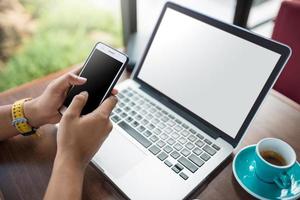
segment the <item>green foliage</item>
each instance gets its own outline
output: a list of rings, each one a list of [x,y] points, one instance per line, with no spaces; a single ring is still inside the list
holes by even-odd
[[[0,91],[13,87],[69,66],[81,62],[86,58],[96,42],[99,40],[109,44],[115,47],[122,47],[121,26],[120,17],[104,11],[81,0],[21,0],[25,7],[34,17],[38,25],[37,29],[32,37],[24,41],[21,48],[11,57],[2,71],[0,71]]]

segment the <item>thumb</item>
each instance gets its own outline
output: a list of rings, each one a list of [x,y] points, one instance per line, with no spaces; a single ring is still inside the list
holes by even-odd
[[[116,105],[118,101],[117,97],[113,95],[112,95],[108,98],[95,110],[92,112],[97,116],[101,117],[109,118],[110,114]]]
[[[56,79],[52,85],[52,89],[59,92],[65,92],[70,86],[75,85],[80,85],[84,84],[87,80],[86,78],[78,76],[72,73],[68,73]]]
[[[67,115],[74,117],[80,117],[81,112],[87,101],[88,97],[88,92],[84,91],[74,97],[71,103],[67,109],[65,113]]]

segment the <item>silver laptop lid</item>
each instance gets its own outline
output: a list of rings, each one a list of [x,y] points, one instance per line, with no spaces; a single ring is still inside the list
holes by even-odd
[[[159,94],[158,98],[162,98],[161,101],[179,111],[196,125],[208,133],[215,134],[224,138],[235,147],[245,131],[267,92],[271,87],[288,58],[290,51],[288,47],[260,37],[247,31],[218,21],[171,3],[167,3],[164,9],[147,47],[144,55],[134,75],[134,79],[142,83],[147,89]]]

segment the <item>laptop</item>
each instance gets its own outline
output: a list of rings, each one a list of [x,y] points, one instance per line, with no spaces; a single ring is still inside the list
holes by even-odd
[[[240,142],[255,114],[289,57],[291,52],[289,47],[259,36],[244,29],[224,23],[178,5],[168,2],[164,7],[141,59],[130,79],[117,85],[119,102],[110,117],[115,127],[91,161],[100,170],[130,199],[147,199],[151,200],[182,199],[187,197],[223,162],[227,159]]]

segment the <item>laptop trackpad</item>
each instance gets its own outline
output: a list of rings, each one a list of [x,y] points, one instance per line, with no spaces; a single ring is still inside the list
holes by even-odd
[[[94,156],[93,161],[103,169],[105,174],[112,176],[114,178],[120,178],[124,175],[131,169],[135,167],[138,163],[142,162],[147,155],[134,144],[126,138],[123,134],[128,134],[124,132],[120,133],[115,127],[105,141],[96,155]]]

